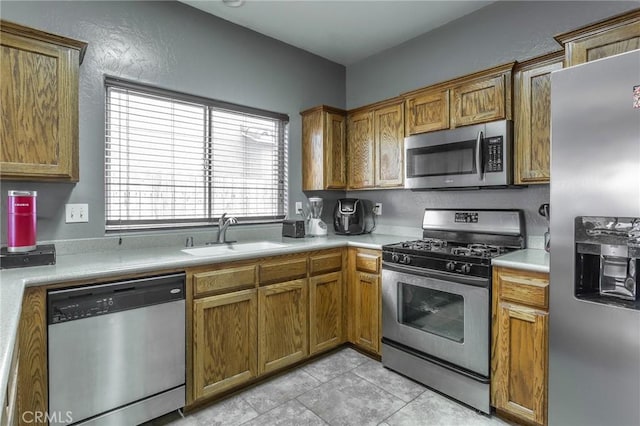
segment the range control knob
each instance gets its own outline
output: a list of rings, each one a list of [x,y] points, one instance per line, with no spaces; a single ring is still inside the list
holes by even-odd
[[[401,258],[401,263],[407,265],[411,263],[411,258],[407,255],[403,255],[402,260]]]
[[[471,270],[471,264],[466,263],[468,264],[463,264],[461,268],[461,272],[464,274],[469,274]]]
[[[446,270],[451,272],[455,271],[456,263],[452,261],[449,261],[445,266]]]
[[[400,260],[399,255],[397,253],[393,253],[392,256],[391,260],[395,263],[398,263]]]

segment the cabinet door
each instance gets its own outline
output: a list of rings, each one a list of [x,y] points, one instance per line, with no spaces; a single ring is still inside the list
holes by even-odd
[[[323,132],[323,112],[319,109],[315,109],[311,111],[302,113],[302,188],[304,191],[324,189],[324,164],[323,157],[324,153]]]
[[[516,72],[515,79],[515,134],[516,174],[515,179],[517,184],[548,183],[550,176],[550,117],[551,95],[551,72],[563,68],[562,57],[556,56],[553,61]]]
[[[210,396],[224,391],[249,380],[257,375],[257,291],[253,289],[193,300],[194,314],[193,328],[195,343],[193,377],[195,388],[194,394],[196,399]]]
[[[437,90],[433,91],[429,91],[407,98],[405,104],[406,132],[406,136],[410,135],[439,130],[448,129],[450,124],[450,119],[449,90]]]
[[[309,353],[313,354],[337,346],[343,342],[343,332],[342,328],[343,320],[342,315],[343,283],[342,272],[335,272],[328,274],[312,277],[309,280]]]
[[[308,353],[307,293],[307,279],[301,279],[270,285],[259,289],[258,315],[259,319],[259,347],[258,351],[259,359],[259,374],[266,373],[294,363],[305,358]]]
[[[369,111],[363,111],[349,116],[348,121],[348,150],[349,154],[348,159],[348,183],[349,189],[371,188],[375,185],[374,160],[373,112]]]
[[[346,173],[346,120],[343,115],[327,112],[325,115],[325,127],[326,131],[325,136],[324,151],[325,189],[345,189],[347,184]]]
[[[404,181],[404,130],[403,105],[399,102],[398,104],[380,108],[375,110],[374,115],[374,134],[376,166],[375,171],[375,187],[395,187],[402,186]]]
[[[567,49],[566,54],[567,66],[571,66],[599,59],[626,52],[640,48],[640,20],[636,19],[635,21],[629,22],[624,25],[605,31],[571,42],[566,45]]]
[[[353,298],[354,306],[352,306],[354,313],[354,343],[358,346],[379,354],[380,346],[380,275],[356,271],[353,286]]]
[[[456,127],[501,119],[505,118],[505,77],[502,75],[488,79],[478,80],[458,86],[452,89],[452,93],[454,105],[454,113],[451,119],[452,127]]]
[[[498,358],[492,381],[492,391],[496,408],[518,417],[540,425],[546,424],[547,389],[546,388],[547,366],[548,313],[518,305],[501,302],[498,309],[498,338],[496,352]]]
[[[0,64],[2,78],[0,80],[0,113],[3,118],[0,122],[0,174],[1,178],[78,181],[78,74],[79,54],[76,50],[3,32],[1,37]]]

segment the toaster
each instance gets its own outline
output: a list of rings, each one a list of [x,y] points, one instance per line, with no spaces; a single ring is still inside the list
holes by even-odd
[[[282,233],[282,237],[301,238],[305,238],[305,222],[302,220],[283,220]]]

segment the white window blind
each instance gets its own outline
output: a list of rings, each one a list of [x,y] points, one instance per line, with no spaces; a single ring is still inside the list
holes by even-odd
[[[287,115],[280,114],[169,91],[118,79],[106,78],[106,111],[105,168],[106,230],[138,229],[205,225],[215,223],[224,212],[240,221],[256,223],[276,221],[284,218],[287,202]]]

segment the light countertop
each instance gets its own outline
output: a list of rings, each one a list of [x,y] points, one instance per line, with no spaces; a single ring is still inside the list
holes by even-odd
[[[18,328],[22,301],[25,287],[38,286],[69,281],[88,280],[113,276],[186,268],[195,266],[269,256],[349,246],[374,249],[381,249],[382,245],[402,241],[406,238],[397,235],[367,234],[365,235],[343,236],[333,235],[322,237],[296,239],[281,237],[269,241],[285,244],[285,246],[267,250],[207,256],[195,256],[181,252],[184,247],[159,247],[111,250],[90,252],[57,256],[56,265],[0,270],[0,407],[4,407],[11,360]]]
[[[492,265],[519,269],[536,272],[549,273],[549,253],[544,250],[536,249],[523,249],[497,257],[497,258],[492,259]]]
[[[25,288],[69,281],[88,280],[113,276],[186,268],[201,265],[301,252],[349,246],[373,249],[381,249],[382,245],[404,241],[406,237],[396,235],[374,234],[346,236],[331,235],[323,237],[296,239],[283,237],[269,240],[285,246],[258,252],[254,251],[219,255],[195,256],[182,252],[183,247],[159,247],[109,250],[57,256],[56,265],[4,270],[0,271],[0,406],[4,406],[11,358],[17,333],[22,301]],[[491,261],[495,265],[542,272],[549,272],[549,254],[543,250],[525,249],[504,255]]]

